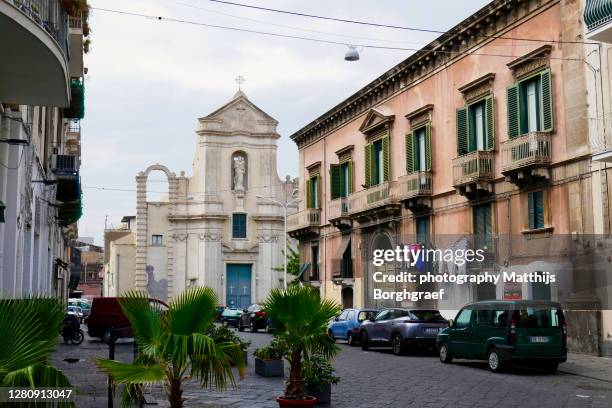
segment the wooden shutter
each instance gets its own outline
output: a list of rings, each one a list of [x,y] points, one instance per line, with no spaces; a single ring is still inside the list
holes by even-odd
[[[486,145],[487,150],[493,150],[495,147],[495,132],[494,115],[493,96],[489,96],[485,98],[485,103],[486,137],[487,137],[486,141],[487,147]]]
[[[315,177],[317,181],[316,186],[317,184],[317,197],[316,195],[317,200],[314,204],[313,207],[318,209],[321,208],[321,202],[322,200],[321,191],[322,193],[321,178],[319,174],[316,176]]]
[[[553,117],[552,94],[552,88],[551,73],[550,69],[548,69],[543,71],[540,75],[541,93],[541,105],[542,131],[553,131]]]
[[[383,161],[383,182],[386,182],[390,180],[390,161],[389,140],[389,136],[386,136],[382,138]]]
[[[349,194],[350,194],[354,191],[353,188],[353,163],[351,159],[349,162],[348,160],[348,180],[349,184],[347,189]]]
[[[545,226],[544,213],[544,191],[539,191],[534,193],[535,220],[535,224],[536,228],[542,228]]]
[[[342,196],[343,188],[343,181],[342,166],[338,164],[331,164],[329,174],[330,172],[331,192],[331,200],[338,198]]]
[[[520,135],[520,125],[519,88],[518,83],[507,88],[507,110],[508,132],[508,138],[514,138]]]
[[[431,171],[432,154],[431,149],[431,124],[428,123],[425,128],[425,157],[426,165],[425,167],[427,171]]]
[[[414,134],[415,133],[411,132],[406,135],[405,147],[406,151],[406,169],[408,173],[415,171],[414,153],[415,147],[414,138]]]
[[[457,141],[457,152],[458,156],[465,155],[468,151],[468,116],[467,107],[463,107],[456,110],[456,121],[457,129],[456,127]]]
[[[306,184],[307,208],[313,208],[313,204],[312,189],[312,180],[310,179],[309,178],[306,182]]]
[[[368,186],[372,185],[372,180],[373,174],[372,170],[373,162],[373,144],[369,143],[365,145],[365,185]]]
[[[535,227],[535,205],[534,201],[535,201],[534,197],[534,193],[528,193],[528,207],[529,225],[529,229],[534,229]]]

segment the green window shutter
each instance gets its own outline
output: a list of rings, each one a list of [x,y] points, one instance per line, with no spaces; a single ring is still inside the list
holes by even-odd
[[[414,155],[414,136],[412,131],[406,135],[405,147],[406,149],[406,169],[409,174],[415,170]]]
[[[535,220],[536,228],[544,228],[545,224],[544,219],[544,195],[543,191],[539,191],[534,193]]]
[[[315,177],[317,181],[316,185],[317,189],[317,193],[316,197],[317,199],[313,206],[313,208],[317,208],[317,209],[321,208],[321,203],[322,199],[321,192],[322,192],[321,179],[320,175],[315,176]]]
[[[543,71],[540,75],[541,79],[540,81],[541,87],[541,105],[542,131],[553,131],[553,117],[552,94],[552,88],[551,73],[550,69],[548,69]]]
[[[514,138],[520,135],[520,128],[519,99],[519,88],[518,83],[507,88],[507,110],[508,132],[508,138]]]
[[[343,189],[343,180],[342,169],[341,165],[337,164],[331,164],[329,174],[330,172],[331,192],[331,200],[341,197]]]
[[[528,193],[528,204],[529,224],[529,229],[534,229],[535,227],[535,212],[534,193]]]
[[[312,192],[312,180],[310,179],[309,178],[306,182],[307,208],[312,208],[313,206],[313,204],[312,199],[313,201]]]
[[[456,113],[457,129],[456,127],[457,141],[457,152],[458,156],[465,155],[468,151],[468,112],[467,107],[457,109]]]
[[[383,182],[386,182],[390,180],[390,163],[389,140],[389,136],[386,136],[382,138],[383,161]]]
[[[350,194],[354,191],[353,188],[353,164],[352,160],[348,162],[348,184],[349,182],[348,189],[348,193]]]
[[[431,124],[427,124],[425,130],[425,157],[426,165],[425,167],[427,171],[431,171],[432,158],[431,151]]]
[[[372,170],[373,162],[373,144],[369,143],[365,145],[365,185],[368,186],[372,185],[372,178],[373,174]]]
[[[485,100],[486,122],[487,150],[493,150],[495,147],[495,132],[494,115],[493,96],[488,96]]]

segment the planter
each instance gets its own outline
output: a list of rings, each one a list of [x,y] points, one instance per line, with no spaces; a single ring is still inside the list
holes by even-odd
[[[276,398],[280,408],[293,408],[314,407],[317,402],[317,398],[310,396],[306,396],[301,400],[289,399],[285,399],[282,395]]]
[[[316,389],[306,386],[305,392],[309,395],[311,395],[317,398],[317,404],[329,404],[331,400],[331,384],[328,384],[320,391]]]
[[[283,360],[266,360],[255,357],[255,372],[260,375],[266,377],[284,377],[284,364]]]

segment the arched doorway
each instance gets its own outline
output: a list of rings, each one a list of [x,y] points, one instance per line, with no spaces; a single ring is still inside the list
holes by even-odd
[[[354,294],[353,288],[349,286],[342,288],[342,305],[343,309],[350,308],[354,307],[353,306],[353,302]]]
[[[396,266],[394,262],[386,262],[382,265],[376,267],[373,263],[373,255],[375,250],[383,250],[392,249],[392,243],[390,237],[385,233],[379,232],[372,238],[367,257],[367,278],[364,287],[366,291],[364,298],[366,307],[389,307],[396,306],[396,303],[392,300],[374,299],[374,289],[380,289],[383,291],[396,291],[396,284],[387,282],[383,283],[378,282],[374,282],[373,277],[374,273],[379,272],[385,275],[395,274]]]

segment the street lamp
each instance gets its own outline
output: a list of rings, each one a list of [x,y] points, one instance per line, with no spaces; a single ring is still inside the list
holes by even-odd
[[[288,216],[287,212],[289,207],[294,205],[302,201],[298,199],[282,202],[275,200],[269,197],[265,197],[260,195],[256,195],[257,198],[268,201],[283,207],[284,211],[284,233],[283,237],[284,253],[284,289],[287,290],[287,216]]]

